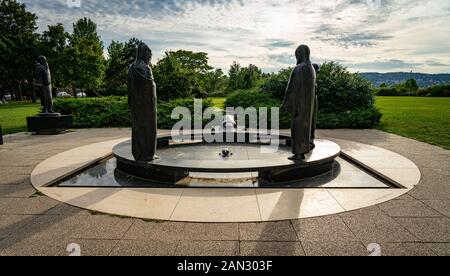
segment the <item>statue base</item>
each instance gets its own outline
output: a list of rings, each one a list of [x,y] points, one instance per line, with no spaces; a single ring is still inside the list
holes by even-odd
[[[29,132],[39,135],[52,135],[59,134],[72,127],[73,119],[72,115],[63,115],[56,113],[44,113],[37,116],[27,117],[27,121],[28,131]]]
[[[61,114],[59,113],[41,113],[37,115],[40,117],[61,117]]]

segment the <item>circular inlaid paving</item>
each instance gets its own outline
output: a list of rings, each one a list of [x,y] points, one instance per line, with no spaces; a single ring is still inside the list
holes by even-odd
[[[291,188],[287,189],[235,188],[167,188],[85,187],[55,187],[51,186],[78,172],[112,155],[112,148],[128,139],[121,139],[94,144],[78,148],[53,156],[37,166],[31,176],[31,183],[42,193],[52,198],[70,205],[107,214],[147,219],[189,222],[250,222],[273,221],[323,216],[367,207],[394,199],[407,193],[419,183],[421,176],[420,171],[414,163],[399,154],[376,147],[344,140],[332,140],[342,148],[343,157],[350,159],[379,176],[404,188]]]

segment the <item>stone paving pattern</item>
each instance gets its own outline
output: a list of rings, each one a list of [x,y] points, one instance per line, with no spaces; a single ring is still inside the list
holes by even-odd
[[[58,136],[34,136],[19,134],[5,137],[5,145],[0,147],[0,255],[68,255],[66,248],[69,243],[81,244],[82,255],[174,255],[178,256],[193,255],[245,256],[290,255],[368,255],[367,245],[373,243],[381,244],[383,255],[450,255],[450,151],[416,141],[374,130],[332,130],[320,131],[320,137],[345,139],[378,146],[401,154],[415,162],[423,174],[420,184],[408,194],[390,202],[360,210],[337,215],[308,219],[265,223],[235,224],[213,224],[148,221],[98,214],[68,206],[36,193],[28,178],[34,167],[42,161],[58,153],[81,146],[103,141],[127,137],[131,133],[126,129],[92,129],[75,131]]]

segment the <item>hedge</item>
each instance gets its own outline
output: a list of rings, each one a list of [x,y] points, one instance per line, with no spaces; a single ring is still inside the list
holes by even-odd
[[[59,99],[54,102],[54,111],[67,115],[72,114],[74,118],[74,128],[95,128],[118,127],[130,127],[131,123],[130,114],[128,106],[128,97],[116,97],[111,97],[92,98],[72,99]],[[176,107],[187,107],[194,115],[194,99],[177,99],[169,102],[162,102],[158,103],[158,127],[164,129],[171,129],[177,121],[171,119],[172,110]],[[213,107],[213,103],[209,100],[203,100],[203,110],[210,107]]]
[[[435,85],[437,86],[428,87],[430,88],[420,89],[418,92],[418,96],[427,97],[450,97],[450,85]]]
[[[382,116],[381,112],[374,107],[370,108],[358,108],[344,112],[330,113],[319,111],[318,118],[318,128],[326,129],[347,128],[353,128],[357,129],[368,128],[372,128],[380,123]],[[270,112],[271,107],[281,107],[281,100],[272,99],[270,94],[268,93],[252,90],[245,90],[234,93],[227,99],[226,106],[235,108],[240,107],[244,108],[253,107],[257,108],[264,107],[268,107]],[[291,116],[284,112],[280,114],[280,129],[287,129],[291,127]]]

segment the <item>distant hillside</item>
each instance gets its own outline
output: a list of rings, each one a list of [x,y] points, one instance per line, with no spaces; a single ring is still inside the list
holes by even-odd
[[[435,85],[444,84],[450,84],[450,74],[433,74],[411,73],[360,73],[360,75],[372,82],[377,87],[384,83],[385,83],[389,86],[391,86],[404,82],[409,79],[415,79],[420,87],[427,87]]]

